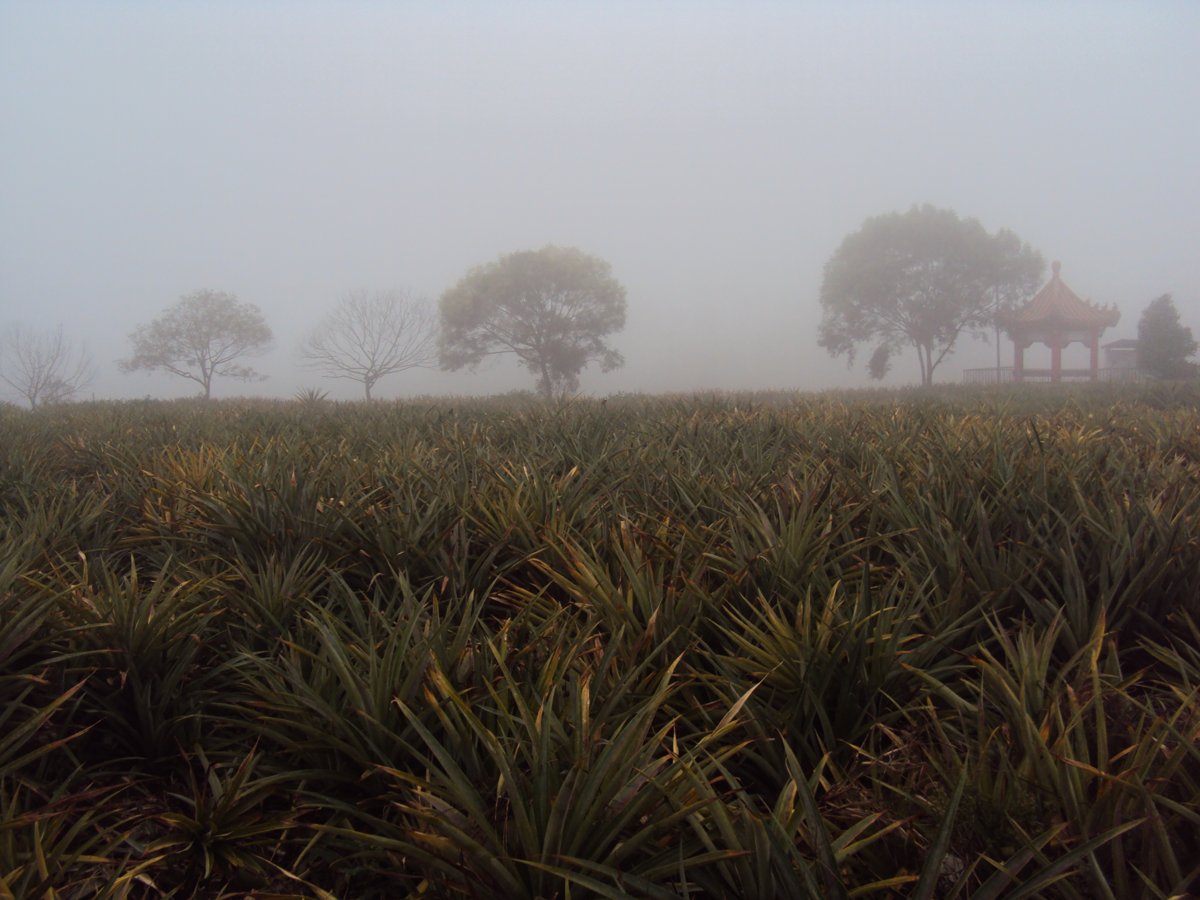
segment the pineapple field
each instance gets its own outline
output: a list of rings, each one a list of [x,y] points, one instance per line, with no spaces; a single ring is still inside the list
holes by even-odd
[[[923,898],[1170,898],[1200,889],[1200,388],[1154,384],[1053,389],[617,397],[546,404],[522,396],[341,405],[324,401],[110,402],[0,413],[0,897]]]

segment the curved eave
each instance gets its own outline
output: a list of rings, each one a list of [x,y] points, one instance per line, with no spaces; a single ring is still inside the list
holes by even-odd
[[[1114,306],[1099,306],[1081,298],[1062,281],[1060,274],[1060,263],[1054,262],[1052,278],[1024,305],[998,318],[1000,324],[1010,331],[1039,332],[1074,330],[1104,329],[1116,325],[1120,318],[1120,311]]]

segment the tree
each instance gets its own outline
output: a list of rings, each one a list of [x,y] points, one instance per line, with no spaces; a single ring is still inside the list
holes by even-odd
[[[605,372],[622,365],[623,357],[605,344],[606,337],[624,326],[626,307],[625,290],[611,275],[609,263],[574,248],[547,246],[539,250],[516,252],[470,270],[464,278],[443,294],[440,302],[441,324],[439,354],[442,367],[454,370],[478,365],[487,355],[513,353],[537,379],[538,390],[547,397],[576,390],[580,371],[591,362],[599,362]]]
[[[1031,297],[1041,284],[1046,264],[1042,256],[1010,230],[1000,228],[993,237],[995,255],[993,262],[995,269],[991,274],[991,299],[989,315],[994,332],[997,373],[1001,367],[1000,335],[1003,316]]]
[[[234,295],[219,291],[201,290],[184,296],[155,320],[138,328],[131,336],[134,353],[118,364],[123,371],[148,370],[163,370],[198,383],[203,388],[205,400],[210,398],[212,379],[219,375],[248,381],[264,377],[251,368],[236,362],[244,357],[262,352],[269,346],[273,334],[256,306],[238,301]]]
[[[53,331],[41,332],[14,326],[5,334],[0,351],[0,379],[27,401],[31,408],[67,401],[89,383],[94,373],[94,367],[89,354],[82,348],[75,349],[64,336],[61,324]]]
[[[430,306],[399,291],[379,292],[371,295],[361,289],[346,296],[302,347],[302,354],[309,363],[319,368],[326,377],[349,379],[363,384],[365,399],[370,400],[373,387],[383,377],[412,368],[431,364],[436,358],[436,319]]]
[[[935,369],[951,352],[963,330],[979,330],[994,323],[998,311],[1035,288],[1043,267],[1042,258],[1007,230],[991,236],[976,219],[960,219],[955,212],[924,205],[902,213],[890,213],[866,220],[859,231],[847,236],[826,265],[820,298],[823,310],[818,342],[834,356],[845,354],[852,363],[859,342],[878,342],[870,370],[877,377],[886,372],[888,358],[903,345],[913,345],[918,353],[922,384],[931,385]]]
[[[1188,358],[1197,352],[1198,346],[1190,328],[1183,326],[1170,294],[1164,294],[1151,302],[1140,317],[1138,328],[1138,364],[1141,369],[1156,378],[1185,378],[1195,373],[1195,365],[1188,362]]]

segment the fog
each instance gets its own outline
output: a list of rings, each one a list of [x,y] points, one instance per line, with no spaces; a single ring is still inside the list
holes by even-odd
[[[128,334],[188,292],[212,287],[259,306],[276,334],[272,351],[254,364],[271,377],[262,383],[217,382],[214,395],[288,396],[308,386],[355,398],[358,385],[325,380],[299,365],[298,344],[347,290],[403,287],[434,300],[471,266],[549,243],[572,245],[606,259],[628,292],[628,325],[611,341],[627,358],[619,371],[583,373],[586,393],[772,388],[820,389],[868,384],[861,357],[852,370],[816,345],[822,265],[866,217],[929,203],[1014,231],[1050,260],[1062,260],[1062,278],[1081,296],[1120,307],[1122,320],[1103,340],[1135,336],[1140,311],[1157,295],[1171,293],[1185,323],[1200,335],[1200,3],[338,3],[330,2],[100,3],[0,2],[0,325],[58,326],[89,347],[98,371],[86,394],[98,397],[187,396],[196,386],[175,376],[120,373],[114,361],[129,353]],[[386,379],[376,396],[491,393],[533,387],[529,374],[504,358],[470,373],[421,370]],[[964,338],[935,377],[958,382],[965,366],[994,364],[994,347]],[[915,352],[896,359],[888,384],[919,380]]]

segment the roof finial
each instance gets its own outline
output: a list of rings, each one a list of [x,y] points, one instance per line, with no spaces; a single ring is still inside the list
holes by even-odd
[[[1061,269],[1061,262],[1057,260],[1052,262],[1052,272],[1055,277],[1058,277]]]

